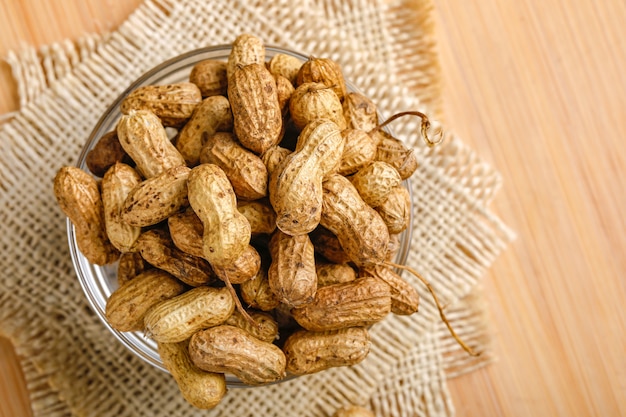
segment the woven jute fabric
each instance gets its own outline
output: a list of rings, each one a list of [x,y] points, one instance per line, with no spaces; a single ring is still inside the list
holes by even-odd
[[[399,121],[393,128],[397,136],[414,149],[420,164],[411,181],[414,203],[411,248],[407,263],[431,281],[455,329],[471,346],[486,353],[477,358],[470,357],[452,340],[424,286],[409,274],[402,275],[423,294],[419,312],[409,317],[391,316],[371,328],[372,349],[365,361],[353,367],[338,368],[267,387],[231,389],[216,410],[199,411],[185,403],[171,377],[133,356],[108,332],[89,307],[76,278],[68,249],[65,221],[52,193],[52,179],[61,165],[73,165],[89,133],[110,103],[138,76],[164,60],[195,48],[232,42],[238,33],[254,33],[269,44],[339,61],[346,77],[377,104],[382,114],[389,115],[406,110],[419,110],[441,118],[439,74],[431,1],[328,0],[256,2],[225,0],[197,1],[154,0],[145,2],[113,33],[49,46],[39,50],[27,49],[8,55],[20,93],[20,109],[0,126],[0,185],[2,189],[0,237],[3,253],[0,266],[0,332],[12,339],[21,358],[35,416],[330,416],[338,407],[348,404],[366,405],[381,416],[453,416],[454,407],[446,387],[446,380],[489,363],[488,328],[479,291],[481,276],[505,247],[512,233],[487,207],[500,185],[500,176],[448,130],[443,145],[428,149],[419,138],[416,121]]]

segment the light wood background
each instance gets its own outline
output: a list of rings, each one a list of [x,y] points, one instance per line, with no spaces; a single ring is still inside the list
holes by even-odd
[[[486,275],[484,283],[495,339],[496,363],[449,383],[458,416],[626,416],[626,320],[623,306],[626,301],[626,223],[622,212],[626,207],[626,189],[623,172],[626,166],[626,63],[625,45],[626,2],[619,0],[535,0],[466,2],[449,0],[435,0],[443,78],[445,123],[502,172],[505,184],[493,203],[493,208],[519,236]],[[140,1],[68,0],[61,2],[29,0],[3,0],[0,5],[0,56],[24,42],[39,45],[95,31],[113,30]],[[0,417],[30,416],[28,398],[19,367],[9,341],[0,338]],[[6,63],[0,69],[0,114],[16,109],[17,98]]]

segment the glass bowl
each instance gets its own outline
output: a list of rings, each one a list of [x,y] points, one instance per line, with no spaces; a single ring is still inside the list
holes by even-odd
[[[107,300],[113,291],[117,290],[117,263],[103,266],[95,265],[89,262],[78,248],[73,224],[67,219],[67,231],[71,256],[80,284],[91,307],[107,329],[127,348],[136,356],[162,371],[167,372],[158,354],[156,343],[141,332],[120,332],[111,327],[105,317],[105,309]],[[231,51],[231,45],[220,45],[191,51],[166,61],[147,72],[130,85],[108,108],[95,126],[79,156],[77,166],[87,172],[86,156],[104,134],[114,129],[121,116],[120,105],[125,96],[135,89],[145,85],[167,84],[188,81],[190,72],[193,66],[201,61],[209,59],[226,61]],[[411,239],[411,225],[400,236],[400,246],[395,259],[395,263],[404,264],[407,258]],[[309,58],[299,53],[276,47],[266,46],[266,56],[268,60],[275,55],[280,53],[294,56],[304,62]],[[232,375],[225,375],[228,387],[247,387],[239,379]],[[346,79],[347,91],[360,91]],[[404,180],[404,186],[411,192],[409,180]],[[388,133],[392,132],[385,128]]]

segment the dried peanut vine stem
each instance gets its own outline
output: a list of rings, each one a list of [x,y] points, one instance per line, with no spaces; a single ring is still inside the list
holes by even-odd
[[[466,344],[461,339],[454,330],[446,317],[442,307],[434,290],[428,281],[418,272],[414,269],[410,267],[402,265],[397,264],[389,261],[385,261],[384,264],[388,266],[397,268],[405,270],[412,274],[416,277],[425,285],[432,296],[438,309],[441,318],[447,327],[449,331],[452,336],[457,342],[466,352],[472,356],[480,356],[481,352],[476,352]]]
[[[256,328],[260,328],[260,324],[255,321],[244,308],[235,289],[227,276],[223,276],[223,281],[230,293],[234,300],[236,308],[242,315],[246,321]]]
[[[430,147],[436,146],[443,141],[443,130],[438,125],[434,130],[432,139],[429,133],[432,126],[431,122],[427,115],[419,111],[405,111],[393,115],[386,120],[381,124],[377,126],[369,132],[370,134],[380,130],[385,126],[397,119],[406,116],[417,116],[421,118],[421,123],[420,130],[421,136],[425,143]]]

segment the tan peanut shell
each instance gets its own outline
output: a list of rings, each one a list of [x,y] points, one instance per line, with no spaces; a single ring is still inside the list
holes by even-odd
[[[292,312],[294,319],[304,328],[311,331],[323,331],[354,327],[368,326],[380,321],[391,311],[391,299],[390,288],[385,282],[373,277],[364,277],[351,282],[325,286],[318,289],[314,299],[311,303],[294,308]]]
[[[221,168],[212,164],[202,164],[192,169],[188,179],[188,192],[189,202],[194,211],[203,223],[203,251],[204,257],[214,267],[225,267],[240,257],[249,244],[251,235],[250,225],[247,220],[237,209],[236,197],[232,187],[227,177]]]
[[[305,83],[321,83],[330,88],[335,92],[340,101],[343,101],[346,91],[345,81],[340,67],[338,63],[328,58],[320,58],[312,57],[303,63],[297,75],[296,85],[301,85]]]
[[[121,220],[132,226],[141,227],[150,226],[161,222],[188,205],[187,188],[187,180],[190,173],[190,168],[183,166],[177,166],[142,182],[129,192],[121,211]]]
[[[278,75],[274,75],[275,81],[276,81],[278,102],[280,107],[282,116],[285,117],[289,110],[289,105],[290,99],[293,94],[295,89],[292,83],[286,78],[282,76]]]
[[[379,119],[376,105],[367,97],[361,93],[351,92],[346,94],[343,103],[343,113],[347,123],[348,128],[360,130],[365,132],[369,132],[378,126]]]
[[[203,100],[201,104],[196,108],[190,120],[183,126],[178,135],[176,142],[176,147],[186,161],[187,165],[193,167],[199,163],[201,152],[208,139],[217,132],[230,131],[233,129],[233,118],[232,113],[228,99],[223,96],[219,95],[209,97]]]
[[[266,167],[269,175],[273,172],[288,155],[292,153],[292,150],[276,145],[271,147],[267,150],[261,155],[262,160]]]
[[[261,261],[260,256],[256,249],[253,246],[249,245],[238,258],[230,264],[225,266],[215,266],[213,269],[215,273],[222,281],[231,283],[232,284],[240,284],[256,276],[261,266]]]
[[[370,410],[366,408],[354,405],[343,407],[337,410],[331,417],[375,417],[375,414]]]
[[[238,310],[235,310],[231,316],[226,320],[224,324],[240,328],[244,330],[256,338],[266,342],[271,343],[278,338],[279,331],[278,324],[271,314],[259,311],[248,311],[248,313],[252,318],[256,325],[251,324]]]
[[[190,356],[194,364],[200,368],[212,372],[232,373],[243,382],[250,385],[260,385],[280,380],[285,377],[286,358],[281,349],[271,343],[265,342],[252,336],[246,331],[237,327],[226,325],[221,325],[198,332],[192,336],[189,346]]]
[[[343,329],[319,332],[313,332],[306,330],[300,330],[289,336],[283,347],[287,361],[287,371],[296,375],[301,375],[314,373],[334,367],[349,366],[359,363],[367,356],[370,350],[370,337],[367,329],[360,327],[352,327]]]
[[[329,261],[339,264],[347,263],[351,261],[351,259],[343,249],[336,235],[327,229],[319,225],[314,231],[309,234],[310,237],[315,249],[315,251]]]
[[[401,184],[401,178],[396,169],[388,163],[380,161],[375,161],[361,169],[349,178],[351,182],[357,190],[362,199],[370,206],[375,208],[382,204],[387,198],[390,192]]]
[[[216,96],[218,95],[225,96],[227,93],[227,63],[223,61],[208,59],[209,60],[204,60],[194,65],[191,70],[189,78],[190,82],[195,84],[200,90],[202,97]]]
[[[280,305],[280,300],[273,292],[270,287],[267,273],[267,269],[262,266],[259,270],[256,276],[244,282],[240,286],[240,292],[242,299],[248,307],[264,311],[272,311]]]
[[[410,315],[418,311],[419,303],[419,293],[407,282],[393,270],[389,267],[385,266],[375,266],[377,267],[366,268],[360,271],[360,276],[373,276],[385,282],[390,287],[391,293],[391,312],[400,315]]]
[[[168,272],[183,282],[194,287],[210,283],[215,280],[215,275],[210,265],[205,259],[191,255],[177,248],[166,231],[155,229],[144,232],[137,240],[135,246],[145,261],[158,268]]]
[[[135,163],[137,171],[145,178],[154,177],[169,169],[179,166],[185,165],[185,160],[170,141],[160,119],[152,112],[148,110],[132,110],[127,114],[123,115],[117,125],[117,131],[120,143],[125,151]]]
[[[375,210],[365,203],[354,186],[343,176],[335,174],[323,182],[323,206],[320,224],[336,235],[343,249],[353,262],[359,266],[377,264],[385,261],[389,237],[387,228],[381,217]]]
[[[143,272],[114,291],[108,299],[105,308],[105,316],[109,324],[115,329],[122,332],[144,330],[144,316],[149,309],[160,302],[176,296],[184,292],[185,288],[183,283],[167,272],[157,269],[150,269]]]
[[[385,131],[379,130],[370,135],[378,142],[375,160],[387,162],[395,168],[400,175],[402,180],[409,178],[418,168],[418,163],[412,149],[407,148],[401,141],[395,138]]]
[[[87,153],[86,160],[86,164],[90,172],[99,177],[103,177],[107,170],[117,162],[123,162],[127,164],[131,162],[130,158],[126,153],[120,144],[119,139],[115,130],[113,130],[104,134],[96,143],[94,147]]]
[[[54,194],[61,209],[74,225],[76,241],[79,249],[89,262],[99,265],[103,265],[111,263],[118,259],[119,253],[109,240],[106,234],[104,212],[101,196],[97,181],[90,175],[76,167],[65,166],[59,169],[54,179]]]
[[[146,332],[155,341],[163,343],[174,343],[186,340],[198,331],[224,323],[234,311],[235,303],[232,296],[227,288],[217,288],[202,286],[190,290],[182,294],[159,303],[152,307],[146,314],[144,318],[144,324]]]
[[[238,35],[232,44],[232,45],[227,62],[227,76],[229,81],[238,68],[252,64],[265,64],[265,46],[263,41],[259,38],[251,34],[246,33]]]
[[[183,398],[193,406],[200,409],[212,409],[220,403],[227,391],[226,383],[224,374],[208,372],[201,370],[193,364],[189,356],[188,341],[177,343],[157,343],[158,352],[163,364],[173,377],[177,384]]]
[[[272,260],[268,272],[269,287],[282,303],[293,306],[305,304],[312,300],[317,288],[317,277],[315,265],[314,248],[307,234],[292,236],[286,234],[278,230],[273,235],[269,244],[270,253]]]
[[[371,163],[374,159],[376,155],[376,145],[374,141],[366,132],[355,129],[344,129],[341,133],[344,138],[345,144],[339,168],[337,172],[342,175],[349,175],[354,173]]]
[[[320,119],[308,125],[303,131],[299,138],[297,151],[288,155],[270,175],[269,191],[270,201],[277,215],[277,227],[286,234],[295,235],[308,233],[318,226],[321,215],[322,201],[322,181],[327,174],[337,167],[343,150],[343,139],[337,126],[331,121]]]
[[[214,164],[218,166],[224,171],[230,182],[237,197],[244,200],[256,200],[265,197],[267,194],[268,172],[261,158],[241,145],[232,133],[224,132],[218,132],[208,138],[206,144],[202,149],[200,156],[200,162]]]
[[[390,234],[396,234],[400,233],[408,228],[411,217],[411,204],[409,190],[402,186],[399,186],[392,189],[387,197],[376,209],[387,226]]]
[[[275,80],[263,64],[252,64],[237,69],[229,79],[228,93],[234,120],[234,132],[243,146],[259,155],[280,141],[282,129],[282,114],[278,98]]]
[[[356,278],[356,271],[349,265],[345,263],[325,263],[317,262],[316,267],[317,279],[318,287],[323,286],[354,281]]]
[[[332,121],[342,130],[347,127],[340,100],[333,90],[333,89],[321,83],[314,83],[310,82],[299,85],[292,94],[289,103],[289,111],[293,122],[298,129],[302,129],[308,124],[318,119],[327,119]]]
[[[238,201],[237,206],[238,211],[245,216],[250,224],[252,234],[271,234],[276,228],[276,214],[271,205],[267,199],[260,199],[262,200],[250,201]]]
[[[171,238],[176,247],[189,254],[198,257],[203,257],[203,236],[204,228],[200,219],[190,206],[187,209],[181,212],[174,214],[168,218],[168,226]]]
[[[188,82],[179,83],[164,85],[148,85],[137,88],[126,96],[120,105],[120,109],[123,114],[129,114],[134,110],[149,110],[158,116],[164,126],[173,127],[178,127],[185,123],[191,116],[195,108],[200,104],[202,97],[200,90],[195,84]]]
[[[125,252],[127,253],[122,253],[119,259],[116,274],[118,287],[120,287],[144,271],[150,268],[150,265],[145,262],[139,253],[135,252]]]
[[[131,251],[134,244],[141,233],[141,227],[133,226],[122,220],[122,210],[128,194],[140,184],[142,180],[138,173],[131,167],[125,164],[118,162],[109,169],[104,176],[101,183],[101,193],[104,211],[106,232],[109,239],[113,245],[122,253]]]
[[[294,56],[286,54],[278,53],[271,58],[268,63],[267,66],[270,72],[274,75],[279,75],[286,78],[294,86],[296,85],[298,73],[303,64],[302,61]]]

